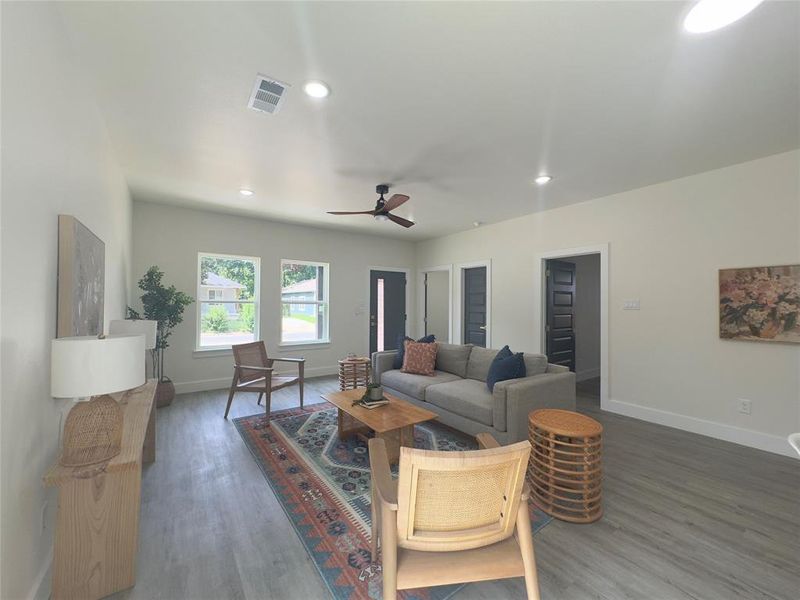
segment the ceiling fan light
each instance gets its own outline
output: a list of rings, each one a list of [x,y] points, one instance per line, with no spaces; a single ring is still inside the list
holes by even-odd
[[[387,214],[379,214],[381,213],[374,215],[375,220],[380,221],[385,221],[389,220],[389,218]]]

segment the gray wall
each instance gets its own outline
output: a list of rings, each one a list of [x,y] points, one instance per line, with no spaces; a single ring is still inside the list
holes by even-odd
[[[50,344],[56,333],[57,223],[58,214],[73,214],[105,243],[105,323],[124,316],[130,278],[131,208],[127,186],[120,171],[101,116],[63,27],[58,3],[2,3],[2,202],[0,213],[2,224],[2,283],[1,300],[2,357],[0,361],[2,485],[0,527],[2,554],[1,599],[48,597],[50,585],[48,570],[57,500],[54,489],[44,489],[41,478],[48,466],[58,459],[62,418],[74,403],[66,399],[54,399],[49,395]]]
[[[369,336],[369,296],[368,273],[370,267],[409,268],[408,287],[408,323],[414,323],[414,247],[410,242],[222,214],[150,203],[134,202],[133,217],[134,228],[133,275],[135,281],[152,265],[158,265],[165,273],[165,282],[195,297],[197,286],[197,252],[205,252],[259,257],[261,262],[260,332],[270,354],[286,356],[303,356],[307,359],[306,372],[308,376],[335,373],[338,368],[338,360],[350,353],[367,355]],[[330,344],[280,347],[280,259],[289,259],[326,262],[330,264]],[[183,322],[174,331],[166,357],[166,374],[173,379],[179,392],[224,388],[229,385],[232,374],[230,350],[195,352],[197,303],[186,309]],[[138,290],[134,290],[135,306],[139,305]]]
[[[436,335],[437,342],[449,342],[449,315],[450,293],[450,275],[448,271],[432,271],[427,273],[427,286],[426,290],[427,300],[426,304],[427,314],[427,333]]]

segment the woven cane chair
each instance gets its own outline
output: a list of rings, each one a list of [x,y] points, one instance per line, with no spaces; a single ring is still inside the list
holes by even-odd
[[[259,392],[258,401],[259,406],[263,397],[266,397],[265,405],[267,417],[269,417],[271,408],[271,393],[276,390],[298,384],[300,408],[303,408],[304,394],[304,358],[269,358],[263,341],[251,343],[232,345],[234,360],[234,374],[225,411],[224,418],[227,419],[235,392]],[[274,375],[273,364],[277,362],[295,363],[298,367],[298,373],[296,377]]]
[[[384,600],[396,599],[397,590],[524,576],[528,600],[540,600],[528,505],[528,490],[524,480],[531,447],[527,440],[501,448],[489,434],[479,434],[480,451],[443,452],[401,448],[397,483],[392,480],[384,439],[369,439],[369,450],[372,478],[372,556],[376,558],[379,541],[381,545]]]

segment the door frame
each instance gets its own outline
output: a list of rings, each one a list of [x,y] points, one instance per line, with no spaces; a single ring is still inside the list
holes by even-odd
[[[492,295],[491,259],[482,260],[458,263],[454,266],[454,279],[452,288],[458,290],[458,294],[454,294],[454,309],[452,313],[453,321],[453,332],[451,336],[455,343],[459,344],[463,344],[463,339],[464,281],[463,273],[465,269],[480,267],[486,267],[486,348],[491,348]]]
[[[371,277],[371,271],[378,271],[403,272],[406,276],[405,296],[406,314],[406,335],[409,335],[409,329],[413,316],[411,302],[411,285],[410,268],[393,267],[373,266],[368,266],[366,270],[366,301],[365,303],[366,309],[364,313],[366,316],[366,345],[367,351],[366,355],[369,355],[370,343],[370,328],[369,317],[370,313]]]
[[[426,300],[425,275],[430,272],[445,271],[448,273],[448,343],[453,343],[453,264],[435,266],[423,268],[419,270],[417,279],[418,283],[417,288],[418,303],[417,304],[420,308],[416,323],[416,338],[425,334]]]
[[[609,395],[608,332],[609,286],[609,264],[608,260],[609,248],[609,243],[601,243],[595,245],[547,251],[535,254],[534,269],[534,302],[539,304],[534,307],[535,314],[539,315],[538,325],[539,329],[539,350],[541,354],[546,354],[546,330],[547,308],[546,295],[547,291],[546,278],[546,261],[550,259],[564,259],[569,257],[593,254],[600,254],[600,383],[601,409],[608,410]]]

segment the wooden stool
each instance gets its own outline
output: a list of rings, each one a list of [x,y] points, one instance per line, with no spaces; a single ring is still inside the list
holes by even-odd
[[[528,479],[531,485],[535,504],[553,517],[570,522],[585,523],[596,521],[602,514],[602,425],[592,418],[570,411],[554,409],[543,409],[531,412],[529,416],[529,433],[532,450],[528,468]]]
[[[365,388],[369,382],[370,366],[370,359],[366,357],[356,357],[338,360],[339,370],[339,378],[340,390],[354,389],[359,387]]]

